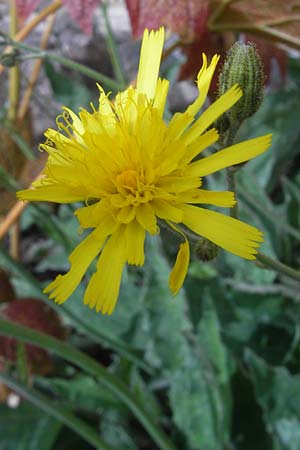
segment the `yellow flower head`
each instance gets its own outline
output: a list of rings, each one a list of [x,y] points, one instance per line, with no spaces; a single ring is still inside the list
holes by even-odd
[[[130,87],[117,95],[112,103],[100,86],[99,108],[90,112],[82,109],[78,116],[66,107],[57,122],[59,131],[48,129],[45,134],[47,141],[41,146],[49,155],[43,178],[33,184],[34,189],[17,192],[20,199],[63,203],[81,201],[86,205],[75,212],[82,228],[93,228],[92,232],[76,247],[69,257],[71,267],[67,274],[58,276],[45,290],[58,303],[64,302],[75,290],[92,261],[98,256],[96,272],[92,275],[85,292],[84,303],[103,313],[111,314],[117,301],[124,264],[144,265],[144,245],[146,232],[152,235],[159,233],[158,219],[163,220],[183,237],[169,283],[170,288],[175,295],[183,284],[189,263],[189,244],[180,224],[231,252],[247,259],[254,259],[262,234],[255,228],[235,219],[195,205],[207,204],[231,208],[235,202],[233,192],[215,192],[201,189],[201,177],[238,163],[244,162],[264,152],[270,145],[271,139],[269,135],[239,143],[201,159],[194,160],[202,151],[218,140],[218,132],[213,128],[206,131],[216,119],[238,101],[242,94],[238,86],[234,86],[209,107],[199,118],[195,117],[204,103],[219,57],[214,56],[209,66],[203,54],[203,65],[197,77],[198,97],[184,112],[175,114],[168,125],[163,119],[163,115],[169,82],[158,78],[161,57],[164,41],[164,28],[155,31],[144,30],[136,88]]]

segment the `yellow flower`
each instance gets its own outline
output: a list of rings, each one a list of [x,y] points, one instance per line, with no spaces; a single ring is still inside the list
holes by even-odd
[[[198,97],[184,112],[175,114],[168,125],[163,118],[169,82],[158,77],[164,38],[164,28],[155,32],[146,30],[143,37],[136,88],[130,87],[117,95],[112,103],[100,86],[99,108],[92,111],[81,110],[78,116],[66,108],[57,121],[59,132],[49,128],[45,134],[47,141],[41,146],[49,154],[43,178],[33,184],[34,189],[17,192],[20,199],[63,203],[83,201],[85,206],[76,210],[76,215],[82,228],[93,228],[92,232],[76,247],[69,257],[71,267],[67,274],[58,276],[45,290],[58,303],[64,302],[75,290],[93,260],[99,256],[96,271],[90,279],[84,295],[84,303],[103,313],[111,314],[117,301],[123,269],[126,263],[139,266],[144,264],[144,245],[146,233],[153,235],[159,233],[158,219],[164,221],[183,237],[169,283],[171,291],[176,294],[184,282],[189,262],[189,244],[180,224],[231,252],[246,259],[255,259],[256,249],[262,240],[262,233],[255,228],[231,217],[197,206],[201,203],[231,208],[235,203],[233,192],[215,192],[201,189],[201,178],[229,166],[247,161],[265,151],[270,145],[271,139],[269,135],[239,143],[201,159],[194,160],[202,151],[218,140],[218,132],[213,128],[206,131],[216,119],[238,101],[242,94],[237,84],[205,110],[199,118],[195,118],[205,101],[212,77],[218,61],[218,56],[214,56],[209,66],[203,54],[203,65],[197,77]]]

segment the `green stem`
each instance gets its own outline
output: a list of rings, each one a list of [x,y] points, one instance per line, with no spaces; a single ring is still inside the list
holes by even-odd
[[[48,297],[42,293],[42,289],[39,282],[18,262],[12,258],[0,244],[0,254],[4,261],[6,267],[13,272],[18,273],[31,287],[34,291],[35,295],[53,309],[59,314],[64,314],[68,317],[75,328],[80,330],[83,332],[95,342],[108,346],[122,355],[130,361],[135,364],[146,372],[151,374],[154,371],[145,363],[133,352],[131,348],[125,345],[120,341],[107,335],[99,330],[96,332],[93,328],[89,327],[87,323],[83,321],[63,305],[59,305],[48,299]]]
[[[45,396],[32,389],[28,389],[25,385],[14,379],[2,373],[0,375],[0,380],[9,387],[33,404],[71,429],[94,447],[100,450],[113,450],[113,448],[103,441],[95,430],[84,422],[78,418],[62,405],[59,405]]]
[[[110,23],[107,10],[108,8],[106,1],[102,1],[102,9],[106,30],[105,37],[107,45],[108,50],[110,55],[115,75],[119,83],[122,87],[122,90],[126,88],[127,82],[124,75],[121,62],[119,56],[118,50],[114,39],[113,34]]]
[[[236,172],[239,170],[240,166],[231,166],[226,169],[226,173],[227,179],[228,190],[234,193],[236,204],[229,209],[230,216],[234,218],[238,218],[238,204],[237,195],[236,176]],[[228,146],[233,145],[237,133],[241,123],[231,123],[230,129],[226,134],[223,139],[222,148],[226,148]]]
[[[262,253],[258,252],[256,259],[264,265],[286,276],[295,280],[300,281],[300,271],[298,271],[274,259],[273,259]]]
[[[18,187],[17,183],[14,178],[4,167],[0,165],[0,186],[2,186],[8,191],[15,191]],[[0,150],[2,150],[2,146],[0,146]]]
[[[5,122],[0,124],[4,126],[8,132],[11,138],[15,143],[23,154],[28,160],[34,160],[35,156],[32,150],[29,146],[16,127],[15,127],[9,122]]]
[[[228,190],[233,192],[236,198],[236,171],[235,167],[229,167],[226,172],[227,178],[227,180]],[[230,209],[230,216],[234,218],[237,218],[238,216],[238,207],[237,198],[236,200],[236,204],[232,207]]]
[[[29,377],[28,366],[27,355],[25,345],[23,342],[18,341],[17,343],[16,356],[17,363],[18,375],[21,381],[25,383],[28,381]]]
[[[6,39],[8,40],[8,44],[20,49],[32,52],[31,58],[46,59],[54,61],[66,67],[81,73],[99,82],[104,84],[106,87],[115,91],[123,90],[124,86],[99,72],[84,65],[59,55],[54,54],[46,51],[41,51],[40,48],[30,46],[26,44],[20,43],[11,39]]]
[[[107,388],[117,396],[131,411],[148,432],[158,446],[162,450],[175,450],[174,445],[148,414],[128,389],[125,384],[112,374],[107,371],[102,365],[87,355],[66,343],[40,332],[33,330],[29,328],[9,321],[4,319],[0,318],[0,334],[16,338],[22,341],[33,344],[57,355],[85,371],[93,376]]]

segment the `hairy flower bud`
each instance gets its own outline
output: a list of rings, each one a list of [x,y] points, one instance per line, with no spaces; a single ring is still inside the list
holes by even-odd
[[[197,257],[202,261],[207,262],[212,260],[216,258],[218,254],[219,248],[216,244],[207,239],[202,237],[197,242],[194,250]]]
[[[0,64],[4,66],[5,67],[10,68],[16,66],[19,54],[18,50],[14,49],[8,53],[4,53],[0,55]]]
[[[218,96],[222,95],[235,84],[239,85],[243,92],[243,97],[230,109],[223,125],[222,122],[220,132],[229,121],[231,127],[237,128],[246,119],[254,114],[260,107],[263,97],[263,90],[264,74],[262,62],[253,43],[244,44],[240,42],[236,42],[230,49],[227,54],[222,70],[219,77]]]

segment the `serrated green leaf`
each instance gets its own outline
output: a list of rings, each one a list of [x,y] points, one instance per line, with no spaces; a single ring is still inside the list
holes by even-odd
[[[169,383],[169,397],[175,423],[184,435],[187,442],[185,448],[204,450],[221,450],[228,439],[228,425],[230,414],[230,403],[225,387],[229,377],[224,356],[225,349],[221,344],[217,319],[213,312],[208,312],[201,327],[200,335],[210,333],[205,345],[201,345],[200,339],[194,334],[192,325],[188,315],[188,308],[184,289],[174,298],[168,289],[168,279],[170,271],[169,265],[162,253],[158,240],[153,239],[148,250],[148,256],[151,262],[149,268],[152,273],[148,290],[145,299],[146,308],[138,328],[141,332],[136,335],[137,340],[141,341],[141,334],[144,334],[145,358],[156,367]],[[213,366],[211,359],[218,355],[217,367]],[[199,302],[203,301],[200,288],[198,298]],[[224,408],[226,407],[229,415],[225,417]]]
[[[194,353],[190,352],[190,365],[178,370],[172,379],[170,394],[171,402],[175,410],[175,420],[181,429],[186,429],[191,447],[203,450],[215,450],[222,449],[229,441],[231,418],[231,398],[230,379],[232,370],[227,351],[221,339],[221,331],[219,321],[213,303],[206,295],[203,299],[203,314],[198,326],[197,340],[198,344],[194,349]]]
[[[284,367],[273,367],[267,364],[253,352],[248,349],[245,355],[246,361],[250,368],[250,374],[254,385],[257,401],[262,407],[267,429],[271,436],[276,450],[300,450],[300,374],[293,375]]]
[[[17,409],[11,409],[4,405],[0,405],[0,450],[52,450],[54,443],[61,428],[61,424],[56,420],[43,413],[38,409],[23,401],[22,402]]]
[[[145,349],[145,357],[148,362],[155,367],[162,367],[166,370],[171,370],[180,366],[184,360],[187,350],[187,344],[183,334],[191,330],[191,324],[187,315],[187,306],[183,289],[175,298],[170,291],[168,284],[170,269],[168,262],[162,254],[158,239],[150,239],[147,250],[149,265],[144,269],[151,271],[151,275],[143,306],[144,310],[140,320],[135,338],[135,343],[141,342]]]

